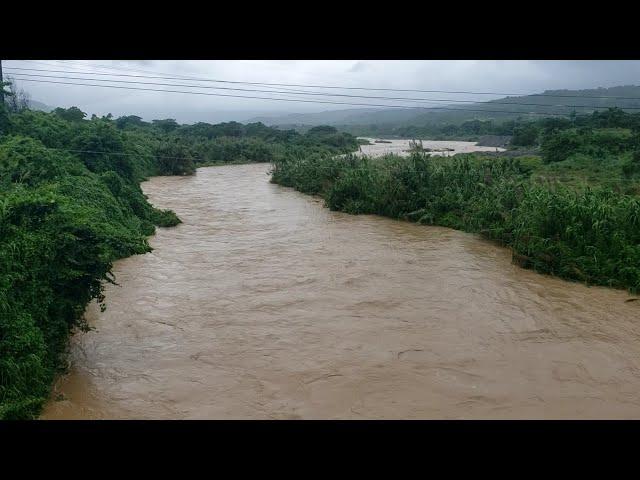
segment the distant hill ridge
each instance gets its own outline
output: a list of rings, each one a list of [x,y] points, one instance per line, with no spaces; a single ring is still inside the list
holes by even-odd
[[[37,110],[41,111],[48,112],[52,111],[54,108],[41,102],[33,100],[29,100],[29,108],[33,110]]]
[[[475,119],[493,119],[504,120],[529,115],[539,117],[535,114],[569,114],[574,110],[578,113],[590,113],[597,107],[640,108],[640,85],[621,86],[576,90],[567,89],[547,90],[539,94],[506,97],[485,102],[442,104],[446,109],[459,109],[459,111],[447,110],[439,110],[434,107],[421,109],[409,108],[361,108],[334,110],[315,113],[294,113],[277,116],[254,117],[246,122],[260,122],[270,126],[296,125],[300,127],[324,124],[336,126],[371,125],[420,125],[440,123],[459,123]],[[636,97],[631,99],[597,98],[606,96],[617,97]]]

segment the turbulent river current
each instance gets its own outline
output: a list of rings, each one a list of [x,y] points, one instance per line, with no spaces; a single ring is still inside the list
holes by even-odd
[[[155,177],[142,185],[155,207],[173,209],[185,223],[173,228],[161,229],[150,240],[154,252],[119,260],[114,267],[117,284],[106,287],[107,311],[90,304],[86,315],[94,330],[72,337],[69,373],[59,378],[42,418],[239,419],[428,418],[640,418],[640,304],[625,292],[571,283],[513,266],[510,252],[475,235],[444,228],[425,226],[374,216],[355,216],[326,210],[321,200],[269,183],[269,165],[256,164],[201,168],[193,177]]]

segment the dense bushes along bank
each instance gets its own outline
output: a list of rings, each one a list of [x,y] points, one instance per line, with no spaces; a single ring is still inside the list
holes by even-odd
[[[355,214],[363,213],[376,214],[479,233],[512,248],[514,259],[520,265],[534,270],[588,283],[628,289],[635,292],[640,291],[640,197],[617,194],[603,188],[575,190],[566,187],[537,184],[529,180],[530,170],[516,159],[493,159],[486,161],[474,161],[470,159],[440,159],[414,153],[409,159],[390,155],[376,160],[351,156],[340,158],[316,155],[303,159],[284,158],[274,163],[272,181],[308,193],[322,195],[329,208]]]
[[[358,148],[354,137],[337,133],[334,129],[317,129],[305,135],[268,128],[261,124],[179,125],[171,119],[147,123],[136,117],[84,119],[85,114],[76,108],[57,110],[51,114],[26,110],[12,113],[0,109],[0,419],[32,418],[38,415],[49,394],[52,381],[64,362],[64,353],[69,333],[76,327],[84,328],[82,316],[87,303],[94,299],[104,305],[103,283],[115,281],[110,270],[115,259],[150,251],[146,237],[154,233],[155,226],[174,226],[180,221],[173,212],[157,210],[148,203],[138,183],[148,176],[162,174],[192,174],[198,165],[236,161],[273,161],[286,152],[301,156],[315,152],[340,153]]]

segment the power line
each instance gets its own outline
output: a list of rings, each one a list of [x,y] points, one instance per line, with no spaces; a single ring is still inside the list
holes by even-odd
[[[558,116],[566,116],[569,114],[563,113],[520,111],[490,110],[482,109],[472,109],[437,107],[423,107],[402,105],[382,104],[358,103],[326,101],[301,99],[294,99],[240,95],[174,90],[165,90],[146,88],[84,83],[66,82],[47,80],[21,79],[21,81],[26,82],[44,83],[68,85],[85,86],[108,88],[169,93],[175,93],[210,96],[239,98],[306,103],[348,105],[356,106],[377,107],[426,110],[463,111],[486,113],[511,114],[537,115]]]
[[[374,99],[389,100],[400,100],[442,103],[463,103],[495,105],[511,105],[545,107],[582,108],[598,108],[603,109],[612,108],[618,106],[574,105],[550,104],[524,103],[514,102],[499,102],[495,101],[487,102],[480,102],[468,100],[434,99],[407,97],[362,96],[364,95],[331,94],[320,92],[286,91],[278,91],[224,87],[219,87],[165,83],[134,81],[107,79],[76,77],[21,73],[13,74],[21,76],[79,80],[86,80],[119,83],[124,83],[148,85],[167,86],[222,90],[229,90],[266,93],[281,94],[292,94],[289,92],[298,92],[305,95],[316,96],[341,97]],[[624,109],[640,110],[640,107],[617,107]],[[126,75],[131,77],[155,78],[142,76]],[[53,70],[39,70],[37,71],[60,72]],[[17,69],[20,70],[37,70],[35,69]],[[87,75],[93,75],[88,72]]]
[[[229,90],[252,91],[271,93],[296,93],[310,95],[335,96],[361,98],[384,99],[418,101],[480,103],[476,101],[466,101],[442,99],[435,99],[408,97],[394,97],[366,96],[339,94],[332,94],[325,92],[317,92],[305,90],[281,89],[283,91],[262,90],[233,88],[227,87],[216,87],[196,85],[173,85],[176,86],[185,86],[197,88],[220,89]],[[94,75],[117,76],[153,79],[180,79],[176,77],[165,77],[138,75],[115,74],[95,72],[83,72],[59,70],[35,69],[26,68],[10,67],[13,70],[40,71],[54,73],[74,73],[86,75]],[[59,77],[53,76],[15,73],[15,75],[20,75],[41,77],[62,78],[101,81],[107,81],[125,83],[146,83],[144,82],[128,82],[121,80],[89,78],[73,77]],[[155,85],[169,85],[163,84],[155,83]],[[195,81],[205,81],[203,80],[194,80]]]
[[[329,97],[342,97],[371,99],[421,101],[427,103],[439,103],[444,102],[449,103],[453,102],[462,103],[479,103],[472,101],[449,100],[443,99],[431,99],[404,97],[362,96],[364,95],[333,94],[321,92],[315,92],[295,90],[288,90],[284,91],[272,90],[248,89],[241,88],[210,86],[149,82],[91,78],[48,75],[21,73],[13,73],[17,76],[36,77],[78,80],[85,80],[106,82],[164,86],[184,87],[205,89],[224,90],[267,93],[277,94],[318,96]],[[133,75],[125,75],[129,77],[156,78],[158,77],[148,77]],[[531,104],[529,105],[548,106],[555,106],[553,105],[547,105]],[[62,72],[66,74],[72,72]],[[34,69],[25,69],[29,71]],[[49,72],[57,72],[52,70]],[[93,75],[88,73],[86,75]]]
[[[190,80],[204,82],[217,82],[216,80],[206,79],[201,79],[184,75],[170,76],[165,75],[159,76],[131,75],[113,73],[91,72],[82,72],[75,70],[69,71],[67,70],[57,71],[61,73],[73,73],[93,75],[118,76],[135,77],[158,79],[165,79],[169,80],[173,79],[182,80]],[[111,69],[122,71],[126,71],[158,74],[162,72],[157,72],[145,70],[132,69],[113,67],[104,67],[93,65],[79,64],[85,67],[99,68],[104,70]],[[25,62],[35,63],[50,66],[58,67],[49,63],[39,61],[27,60],[22,60]],[[285,90],[292,93],[306,93],[306,91],[294,89],[280,88],[280,90]],[[69,64],[68,62],[56,61],[55,62],[64,64],[66,66],[68,65],[72,68],[76,68],[75,64]],[[23,68],[23,70],[39,71],[36,69],[29,69]],[[276,87],[265,86],[263,87],[272,89]],[[39,70],[40,71],[49,71],[53,72],[53,70]],[[13,67],[12,68],[17,69],[17,67]]]
[[[77,67],[72,61],[59,61],[53,60],[56,62],[72,68],[85,67],[97,68],[103,70],[111,70],[146,73],[152,73],[157,76],[134,75],[130,75],[114,73],[90,72],[80,72],[76,70],[68,71],[59,71],[62,73],[75,73],[114,76],[139,77],[146,78],[165,79],[190,80],[203,82],[224,83],[224,80],[205,79],[196,77],[174,74],[174,76],[164,75],[163,72],[126,68],[111,66],[103,66],[92,64],[79,63]],[[27,60],[22,60],[25,62],[35,63],[50,66],[58,66],[39,61]],[[296,93],[306,93],[306,91],[293,89],[279,88],[285,90]],[[256,85],[266,86],[264,88],[275,88],[261,83]]]
[[[513,96],[535,96],[561,98],[582,98],[605,99],[636,100],[640,100],[640,97],[608,96],[574,95],[550,94],[539,94],[492,92],[461,91],[405,89],[387,88],[353,87],[329,85],[310,85],[260,82],[251,82],[213,79],[192,77],[188,76],[177,76],[181,78],[167,76],[157,77],[158,78],[201,81],[205,82],[228,83],[252,85],[288,87],[318,88],[352,90],[385,91],[404,92],[431,93],[459,94],[478,95]],[[141,70],[113,67],[90,65],[92,64],[80,64],[85,67],[95,67],[103,69],[125,71],[161,74],[161,72],[145,70]],[[114,76],[126,76],[122,74],[111,74]],[[68,62],[60,62],[58,63],[68,64]],[[92,73],[99,74],[99,72],[93,72]]]
[[[195,88],[208,88],[234,90],[269,93],[276,94],[289,94],[289,92],[284,92],[216,87],[208,87],[192,85],[184,85],[166,84],[150,82],[131,82],[115,80],[110,80],[92,79],[77,77],[65,77],[41,75],[31,75],[32,76],[55,78],[69,78],[73,79],[116,82],[133,83],[148,85],[183,86]],[[295,99],[285,99],[273,98],[225,95],[219,94],[216,96],[226,96],[242,98],[251,98],[269,100],[300,101],[306,103],[320,103],[345,105],[374,106],[396,108],[420,108],[427,109],[427,107],[417,107],[405,105],[371,104],[367,104],[339,102],[325,102]],[[431,110],[468,111],[472,111],[486,113],[511,113],[561,116],[566,114],[546,112],[495,110],[430,107]],[[524,104],[513,102],[506,102],[502,103],[495,102],[496,104],[513,105],[523,105],[539,107],[542,106],[547,106],[569,108],[597,108],[604,109],[612,107],[607,106],[573,105]],[[60,82],[51,82],[39,81],[42,83],[54,83],[75,85],[96,86],[109,87],[109,85],[80,84]],[[343,96],[365,98],[396,99],[402,99],[393,97],[374,97],[342,95]],[[435,99],[419,99],[428,102],[449,102],[449,100]],[[189,92],[179,91],[175,93],[184,93],[203,94],[199,92]],[[640,110],[640,107],[627,107],[627,109]],[[456,101],[463,103],[479,103],[468,101]],[[23,81],[38,81],[25,79],[20,79]],[[165,92],[165,90],[155,90],[161,92]],[[29,75],[31,74],[16,74],[19,75]],[[341,95],[326,95],[329,96],[339,96]],[[166,90],[166,92],[174,92],[172,91]],[[114,89],[119,87],[112,86]]]
[[[627,110],[640,110],[640,107],[622,107],[615,105],[606,106],[590,105],[573,105],[506,102],[493,101],[489,102],[480,102],[468,100],[442,99],[433,99],[409,97],[397,97],[375,96],[340,94],[332,94],[321,92],[311,92],[293,91],[298,95],[334,97],[362,98],[380,100],[391,100],[416,101],[422,103],[460,103],[471,104],[504,105],[567,108],[607,109],[616,107]],[[32,77],[80,80],[86,80],[106,82],[164,86],[182,87],[206,89],[240,91],[279,94],[293,94],[289,91],[276,91],[227,87],[192,85],[124,80],[75,77],[22,73],[15,73],[14,75]],[[23,70],[52,72],[71,73],[62,71],[37,69],[25,69],[12,67],[11,70]],[[123,75],[128,77],[149,78],[157,78],[134,75]],[[86,75],[95,75],[90,73],[86,73]],[[78,72],[84,74],[84,72]]]
[[[65,149],[63,148],[45,147],[51,150],[62,151],[74,153],[86,153],[97,154],[120,155],[125,156],[142,157],[146,155],[141,154],[137,154],[124,152],[110,151],[79,150],[75,149]],[[148,156],[161,159],[171,159],[184,160],[188,159],[197,160],[204,160],[196,157],[183,157],[161,156],[150,154]]]
[[[121,67],[111,66],[102,66],[94,64],[87,64],[74,61],[57,61],[53,60],[57,63],[65,65],[68,65],[73,68],[77,68],[76,63],[78,66],[96,68],[103,70],[110,70],[123,71],[143,73],[151,73],[156,75],[160,74],[161,75],[164,73],[162,72],[148,70],[134,69]],[[178,79],[191,80],[196,80],[196,78],[184,75],[176,74],[174,75],[181,78]],[[53,65],[42,62],[38,62],[27,60],[24,61],[35,63],[45,64],[51,66]]]

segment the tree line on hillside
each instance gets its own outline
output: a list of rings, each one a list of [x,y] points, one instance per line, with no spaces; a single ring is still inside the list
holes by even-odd
[[[403,138],[444,139],[465,139],[472,140],[482,136],[490,135],[501,136],[512,136],[512,146],[534,146],[540,143],[543,136],[549,132],[574,128],[590,128],[594,129],[609,128],[624,128],[637,130],[640,126],[640,113],[630,113],[618,108],[611,108],[606,110],[580,115],[574,113],[565,117],[555,117],[551,116],[534,118],[526,117],[505,120],[493,119],[475,119],[458,122],[416,123],[409,125],[379,124],[375,125],[341,126],[339,130],[360,136],[391,136]]]

